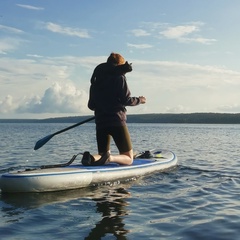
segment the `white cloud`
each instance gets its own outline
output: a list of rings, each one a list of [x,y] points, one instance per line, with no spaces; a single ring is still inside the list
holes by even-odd
[[[180,42],[187,43],[195,42],[196,43],[207,44],[211,44],[217,41],[216,39],[212,39],[204,38],[195,34],[198,32],[200,32],[200,26],[204,24],[197,22],[196,23],[192,23],[192,25],[181,25],[173,27],[168,27],[164,30],[159,33],[166,38],[170,39],[174,39]]]
[[[84,114],[88,113],[87,104],[90,73],[84,84],[79,84],[81,90],[78,89],[71,80],[71,77],[77,69],[81,69],[81,62],[87,64],[84,60],[61,58],[52,58],[20,59],[0,58],[0,109],[1,117],[11,113],[11,116],[22,113],[24,118],[27,113],[32,113],[36,118],[37,114],[43,115],[46,113],[56,114],[54,113],[65,114],[70,113]],[[76,82],[78,82],[82,77],[77,74]],[[92,65],[90,60],[89,65]],[[48,86],[54,83],[51,87]]]
[[[90,38],[90,36],[87,30],[85,29],[72,28],[68,27],[64,27],[60,25],[51,22],[47,22],[45,25],[45,28],[50,31],[57,33],[64,34],[62,35],[75,36],[81,38]]]
[[[153,46],[149,44],[133,44],[127,43],[127,46],[130,47],[138,49],[143,49],[152,48]]]
[[[16,5],[22,8],[23,8],[31,10],[44,10],[44,8],[42,7],[36,7],[31,5],[17,4]]]
[[[28,116],[33,118],[46,116],[46,112],[50,114],[48,116],[79,114],[88,114],[91,112],[87,108],[88,92],[90,83],[89,82],[94,67],[101,62],[106,61],[107,56],[89,57],[81,57],[65,56],[67,57],[19,59],[0,58],[0,116],[6,118],[7,113],[16,114],[22,114],[23,117]],[[133,62],[133,72],[127,74],[128,83],[133,96],[138,96],[143,95],[147,97],[147,104],[132,108],[128,108],[128,113],[171,112],[180,112],[213,111],[217,112],[225,110],[231,112],[238,108],[234,105],[240,102],[240,97],[238,91],[240,87],[240,73],[222,67],[201,65],[167,61],[144,61],[131,59]]]
[[[48,116],[56,116],[58,112],[59,116],[74,114],[88,114],[92,112],[87,107],[88,93],[92,71],[97,64],[106,60],[108,56],[78,58],[80,57],[65,56],[67,57],[44,58],[24,59],[13,59],[5,57],[0,58],[0,118],[12,118],[18,116],[22,118],[30,117],[34,118],[38,117],[42,118],[49,112]],[[48,86],[55,82],[51,87]]]
[[[192,25],[181,25],[173,27],[168,27],[164,30],[159,33],[166,38],[170,39],[174,39],[180,42],[185,43],[190,43],[192,42],[204,44],[211,44],[217,41],[216,39],[212,39],[204,38],[200,36],[198,36],[194,33],[200,32],[200,26],[204,24],[203,23],[195,22],[197,23],[192,23]]]
[[[134,36],[139,37],[148,36],[151,34],[145,30],[141,29],[134,29],[130,31]]]
[[[4,39],[0,39],[0,54],[7,54],[7,53],[12,51],[16,49],[22,41],[18,39],[14,38],[2,38]]]
[[[203,112],[217,112],[222,111],[219,106],[226,105],[231,105],[240,101],[238,90],[240,86],[240,72],[233,71],[222,67],[191,64],[177,62],[157,61],[133,61],[133,72],[127,76],[129,85],[134,95],[145,95],[147,98],[147,103],[144,112],[194,112],[198,111]],[[135,109],[130,111],[132,112],[136,110]]]
[[[183,26],[170,27],[167,29],[161,32],[160,33],[165,37],[171,39],[178,39],[182,37],[190,34],[191,33],[199,31],[199,28],[197,26],[191,25],[184,25],[186,26],[181,25]]]
[[[3,114],[12,112],[15,108],[16,107],[14,103],[13,104],[13,100],[12,96],[8,95],[1,101],[0,102],[0,113],[4,113]]]
[[[187,107],[185,107],[181,105],[177,105],[177,106],[170,107],[166,106],[165,109],[165,111],[163,112],[170,113],[183,113],[190,112],[190,109]]]
[[[199,37],[194,37],[190,38],[179,38],[178,41],[180,42],[189,43],[194,42],[208,45],[213,43],[217,41],[216,39],[210,39]]]
[[[203,26],[205,26],[205,23],[201,22],[192,22],[173,26],[173,24],[167,23],[149,22],[145,22],[141,24],[143,24],[143,28],[139,29],[132,30],[131,32],[136,36],[146,33],[144,32],[148,33],[150,28],[151,34],[151,36],[156,37],[161,39],[163,38],[167,39],[176,40],[179,42],[184,43],[191,43],[193,42],[203,44],[211,44],[217,41],[216,39],[203,37],[200,34],[202,31]],[[144,28],[145,27],[148,31],[144,30]]]
[[[12,33],[17,33],[15,34],[23,33],[23,31],[19,29],[7,26],[3,25],[0,25],[0,30],[6,31]]]
[[[29,99],[24,99],[21,103],[16,109],[16,113],[32,113],[36,114],[41,113],[77,113],[86,112],[87,109],[86,104],[88,96],[86,92],[78,90],[74,85],[70,84],[62,84],[57,82],[47,89],[42,97],[36,96]]]
[[[43,56],[35,54],[27,54],[27,57],[40,58],[44,57]]]
[[[219,107],[219,111],[224,112],[235,113],[239,113],[240,111],[240,105],[236,103],[235,104],[227,105],[223,105]]]
[[[200,31],[198,24],[196,25],[183,25],[174,27],[170,27],[159,33],[161,34],[166,38],[171,39],[175,39],[179,41],[180,42],[189,43],[194,42],[204,44],[210,44],[217,41],[215,40],[217,39],[209,39],[201,37],[195,36],[192,34]],[[191,37],[189,36],[190,34],[191,36]]]

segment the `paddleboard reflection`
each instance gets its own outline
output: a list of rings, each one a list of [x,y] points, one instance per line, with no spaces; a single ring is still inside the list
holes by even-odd
[[[59,204],[62,205],[71,207],[70,205],[74,203],[78,203],[80,208],[92,208],[93,203],[96,206],[94,212],[99,214],[100,218],[98,217],[94,224],[90,225],[90,229],[83,239],[100,239],[107,234],[113,235],[116,237],[121,237],[121,239],[125,239],[125,237],[128,232],[124,223],[124,218],[129,214],[127,206],[129,205],[127,199],[131,197],[130,193],[127,189],[134,183],[119,184],[114,186],[98,186],[75,190],[57,192],[41,193],[29,193],[15,194],[17,193],[7,194],[1,193],[0,197],[1,205],[6,205],[2,209],[5,215],[9,217],[12,221],[16,221],[19,219],[24,218],[27,210],[34,209],[38,209],[50,205],[51,208]],[[80,215],[79,219],[80,227],[82,219]]]

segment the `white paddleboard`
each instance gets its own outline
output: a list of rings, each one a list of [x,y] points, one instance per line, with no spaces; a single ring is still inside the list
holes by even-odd
[[[40,192],[59,191],[73,189],[82,188],[98,184],[131,179],[135,179],[141,176],[147,175],[151,173],[165,171],[176,166],[177,164],[177,157],[173,152],[166,150],[151,150],[152,158],[135,158],[132,165],[128,166],[111,163],[100,166],[83,166],[81,163],[62,167],[46,168],[11,172],[2,174],[0,178],[0,188],[2,192]]]

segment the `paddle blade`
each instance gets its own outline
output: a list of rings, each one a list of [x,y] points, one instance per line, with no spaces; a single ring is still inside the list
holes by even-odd
[[[36,150],[40,148],[50,140],[54,135],[55,134],[50,134],[52,135],[49,135],[37,141],[35,145],[34,150]]]

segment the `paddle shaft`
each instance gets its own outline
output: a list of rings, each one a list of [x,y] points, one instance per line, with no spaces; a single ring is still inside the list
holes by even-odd
[[[62,133],[76,127],[85,123],[91,121],[95,119],[95,117],[92,117],[90,118],[75,124],[59,131],[56,131],[58,132],[51,134],[54,136],[58,134]]]
[[[34,150],[36,150],[40,148],[45,144],[54,136],[69,130],[73,128],[83,124],[90,121],[95,119],[95,117],[92,117],[90,118],[75,124],[66,128],[56,132],[45,137],[37,141],[35,145]]]

